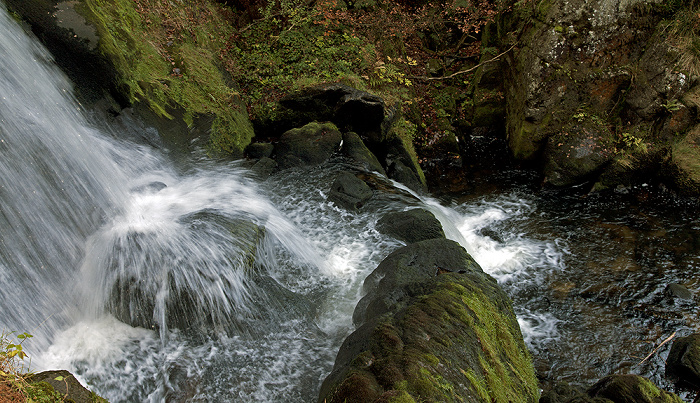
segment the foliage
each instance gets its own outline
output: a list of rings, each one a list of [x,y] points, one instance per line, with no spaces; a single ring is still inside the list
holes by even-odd
[[[700,76],[700,7],[696,7],[693,2],[684,4],[686,7],[679,8],[666,23],[666,31],[669,44],[678,50],[680,55],[677,67],[682,71],[693,76]]]
[[[7,395],[17,399],[40,403],[41,402],[62,402],[66,398],[55,391],[49,384],[32,384],[27,381],[27,370],[24,360],[28,357],[23,348],[23,343],[33,336],[27,333],[23,333],[16,336],[17,341],[13,340],[12,334],[4,333],[0,335],[0,391]]]

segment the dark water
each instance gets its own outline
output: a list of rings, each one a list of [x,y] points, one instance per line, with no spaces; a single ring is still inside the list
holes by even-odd
[[[497,277],[513,299],[525,337],[531,348],[538,374],[545,386],[562,379],[577,386],[587,387],[605,375],[630,373],[646,376],[668,391],[674,388],[664,377],[665,359],[672,343],[668,342],[644,362],[645,357],[670,336],[679,337],[700,331],[698,304],[700,285],[700,225],[697,200],[674,196],[661,185],[649,184],[597,194],[586,194],[584,189],[573,189],[565,193],[541,188],[533,175],[521,170],[489,175],[482,184],[489,194],[462,196],[461,201],[468,206],[492,203],[497,210],[507,211],[508,200],[522,200],[527,207],[507,214],[507,218],[489,224],[476,231],[497,238],[496,245],[506,245],[514,239],[523,238],[552,242],[555,259],[536,260],[518,276]],[[671,284],[680,285],[690,291],[690,298],[681,298],[666,289]],[[493,192],[494,183],[501,189]],[[687,394],[681,397],[692,400]]]

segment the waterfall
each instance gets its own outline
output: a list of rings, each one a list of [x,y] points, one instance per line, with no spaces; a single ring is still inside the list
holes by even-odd
[[[72,94],[72,85],[54,64],[48,52],[18,26],[0,4],[0,192],[2,199],[0,207],[0,330],[32,333],[35,337],[25,347],[32,359],[32,370],[66,368],[111,401],[180,401],[195,398],[207,401],[312,401],[324,376],[329,372],[342,339],[352,330],[351,314],[361,294],[362,280],[397,243],[378,234],[372,227],[380,212],[354,217],[328,203],[320,189],[332,180],[334,169],[311,172],[313,179],[297,171],[259,185],[240,164],[193,160],[185,170],[173,166],[166,150],[157,149],[107,127],[97,127],[86,120],[87,113]]]

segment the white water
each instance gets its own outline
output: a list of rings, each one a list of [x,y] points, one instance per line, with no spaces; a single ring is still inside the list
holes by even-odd
[[[193,162],[194,167],[185,174],[178,172],[160,150],[120,139],[120,134],[90,126],[71,92],[71,85],[55,67],[46,51],[23,33],[2,8],[0,14],[0,193],[3,202],[0,208],[0,329],[35,334],[29,349],[33,369],[68,368],[110,401],[262,401],[298,402],[315,400],[320,382],[331,369],[337,348],[352,328],[352,312],[361,295],[362,281],[388,253],[401,245],[375,232],[374,225],[384,211],[415,207],[416,200],[396,196],[375,198],[359,215],[340,210],[326,200],[325,193],[339,167],[327,166],[305,171],[288,171],[259,185],[247,177],[247,172],[234,164],[215,165]],[[447,208],[430,199],[422,200],[444,224],[448,237],[462,243],[479,263],[503,284],[525,281],[537,285],[539,272],[562,269],[560,246],[546,241],[534,241],[516,233],[497,241],[480,233],[481,229],[534,213],[527,200],[504,198],[476,205]],[[555,320],[517,307],[526,340],[556,336]]]

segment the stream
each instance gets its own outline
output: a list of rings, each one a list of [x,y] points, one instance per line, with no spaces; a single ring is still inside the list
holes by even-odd
[[[336,174],[349,167],[340,157],[318,167],[281,171],[261,181],[240,161],[213,161],[196,145],[185,155],[154,140],[153,129],[132,118],[112,122],[83,107],[73,95],[73,86],[36,39],[26,34],[0,5],[0,273],[0,330],[35,335],[24,347],[31,358],[31,370],[66,369],[110,402],[215,401],[260,402],[313,402],[344,338],[352,332],[352,311],[362,295],[362,280],[401,243],[376,231],[375,224],[386,212],[422,207],[431,210],[442,223],[448,237],[461,243],[510,295],[526,341],[543,382],[562,380],[585,387],[608,373],[634,373],[647,376],[662,387],[672,389],[662,374],[670,343],[640,365],[643,358],[675,331],[679,337],[698,330],[697,292],[700,287],[700,230],[695,205],[643,186],[608,195],[563,195],[534,186],[531,173],[508,170],[477,180],[474,193],[444,200],[416,194],[395,182],[375,176],[389,191],[379,192],[357,213],[338,208],[326,198]],[[667,285],[679,284],[692,292],[691,300],[670,296]]]

